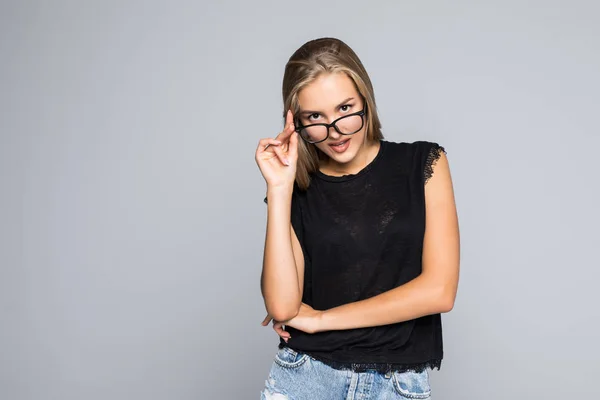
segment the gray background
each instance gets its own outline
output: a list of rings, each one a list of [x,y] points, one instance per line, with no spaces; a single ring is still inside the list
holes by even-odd
[[[454,311],[443,315],[445,355],[441,370],[430,374],[435,399],[595,398],[599,396],[598,294],[599,188],[600,31],[598,1],[426,1],[262,2],[3,1],[0,7],[0,190],[0,399],[258,399],[279,341],[273,329],[259,325],[265,315],[259,284],[265,223],[264,183],[253,157],[259,138],[275,135],[282,127],[280,89],[284,64],[293,51],[307,40],[322,36],[338,36],[356,50],[372,77],[386,139],[397,141],[432,140],[446,146],[453,176],[461,230],[461,280]]]

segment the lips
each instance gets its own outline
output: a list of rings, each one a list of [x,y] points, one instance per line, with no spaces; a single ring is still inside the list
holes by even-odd
[[[350,139],[347,139],[345,140],[333,143],[328,144],[331,146],[336,146],[341,144],[347,141],[348,140]]]
[[[332,150],[337,153],[343,153],[347,150],[349,146],[350,138],[347,139],[342,141],[339,141],[334,143],[330,143],[329,145]]]

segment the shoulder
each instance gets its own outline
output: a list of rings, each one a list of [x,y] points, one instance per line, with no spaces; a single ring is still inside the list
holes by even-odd
[[[384,149],[383,153],[388,160],[393,159],[405,159],[413,152],[412,143],[399,141],[399,142],[392,141],[388,140],[381,140],[381,145]]]
[[[442,153],[446,153],[445,147],[436,142],[424,140],[416,140],[418,141],[407,142],[401,141],[397,142],[389,141],[385,141],[386,151],[397,156],[402,156],[424,161],[428,158],[438,158]]]
[[[398,141],[398,142],[386,140],[382,140],[382,144],[384,142],[387,148],[393,151],[411,151],[415,152],[420,151],[424,151],[428,150],[432,148],[439,148],[444,149],[443,146],[436,142],[424,140],[419,140],[410,142],[402,141]]]
[[[419,157],[425,161],[425,160],[433,158],[439,158],[442,153],[446,153],[445,147],[437,142],[424,140],[412,141],[414,142],[407,143],[408,147],[410,147],[414,155]]]
[[[445,152],[444,146],[440,145],[438,142],[423,140],[420,140],[409,143],[409,144],[416,152],[423,153],[427,154],[433,151],[441,151]]]
[[[448,162],[446,156],[447,152],[444,146],[443,146],[437,142],[421,140],[413,143],[418,147],[418,156],[421,163],[423,179],[425,185],[433,175],[439,160],[443,160],[440,167],[443,169],[448,169]]]
[[[410,142],[395,142],[387,141],[386,144],[390,154],[396,159],[402,160],[405,167],[414,174],[423,180],[423,184],[427,182],[433,174],[434,169],[438,161],[442,158],[446,161],[445,155],[446,151],[444,146],[437,142],[426,140],[418,140]]]

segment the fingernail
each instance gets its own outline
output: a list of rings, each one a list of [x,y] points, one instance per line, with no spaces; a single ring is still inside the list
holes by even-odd
[[[290,164],[290,163],[288,159],[286,158],[284,158],[284,162],[288,167]]]

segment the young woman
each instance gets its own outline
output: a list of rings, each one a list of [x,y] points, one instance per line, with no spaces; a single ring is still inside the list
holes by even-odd
[[[267,185],[267,223],[261,284],[267,315],[262,324],[266,326],[272,320],[280,341],[261,399],[430,399],[429,369],[440,368],[443,355],[441,314],[452,310],[457,290],[459,270],[459,230],[452,183],[445,148],[436,143],[427,141],[395,142],[383,140],[372,84],[359,58],[344,42],[333,38],[322,38],[307,42],[292,55],[285,68],[283,90],[285,129],[275,138],[260,139],[255,158]]]

